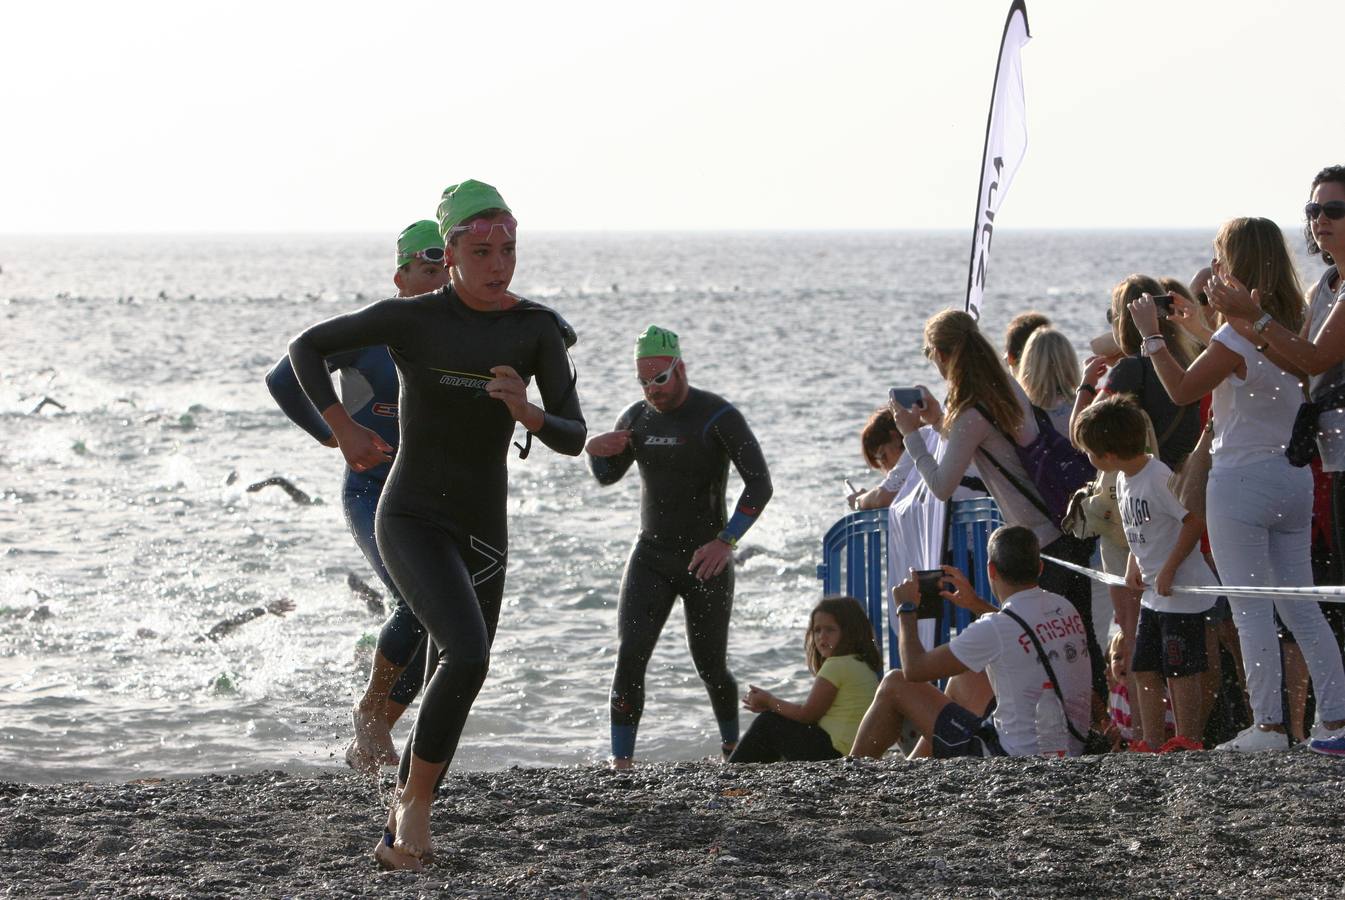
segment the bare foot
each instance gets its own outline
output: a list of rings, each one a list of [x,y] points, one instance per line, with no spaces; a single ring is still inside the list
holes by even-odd
[[[615,757],[611,759],[611,765],[614,770],[630,770],[634,768],[633,758],[621,758]]]
[[[404,870],[419,871],[425,868],[421,860],[409,854],[402,852],[388,843],[385,836],[378,841],[374,850],[374,856],[377,863],[383,868],[389,870]]]
[[[364,753],[359,746],[358,741],[352,738],[345,752],[345,760],[348,766],[357,771],[366,774],[375,774],[379,768],[378,760]]]
[[[395,807],[396,827],[396,837],[392,849],[415,858],[419,861],[432,855],[430,828],[430,805],[428,801],[406,800],[404,795],[399,797]]]
[[[399,757],[393,744],[389,726],[386,720],[386,712],[382,704],[367,703],[363,701],[352,709],[354,729],[354,743],[360,755],[373,759],[373,766],[399,764]]]

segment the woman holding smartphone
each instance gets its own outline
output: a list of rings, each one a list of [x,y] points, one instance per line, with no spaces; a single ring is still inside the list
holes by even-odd
[[[1310,199],[1305,208],[1305,236],[1309,254],[1320,255],[1329,266],[1308,293],[1309,309],[1301,329],[1289,329],[1263,309],[1263,293],[1249,289],[1230,273],[1208,286],[1211,305],[1226,317],[1231,328],[1259,344],[1263,343],[1309,376],[1309,395],[1315,401],[1330,400],[1345,384],[1345,302],[1345,289],[1336,260],[1345,259],[1345,166],[1330,166],[1320,171],[1312,182]],[[1327,404],[1318,417],[1318,445],[1323,471],[1329,474],[1332,502],[1332,529],[1337,567],[1345,546],[1345,403],[1337,402]],[[1341,572],[1337,571],[1333,583],[1342,584]]]
[[[1226,323],[1216,330],[1207,349],[1187,368],[1168,350],[1151,297],[1141,296],[1129,305],[1161,382],[1175,403],[1189,403],[1212,391],[1214,436],[1207,492],[1207,518],[1213,556],[1224,584],[1267,586],[1311,586],[1310,535],[1313,490],[1311,472],[1291,466],[1283,453],[1301,397],[1299,376],[1263,335],[1275,323],[1289,334],[1300,332],[1307,316],[1294,267],[1278,225],[1266,218],[1239,218],[1225,223],[1216,238],[1213,276],[1206,289],[1212,300],[1249,286],[1265,310],[1252,326],[1250,338]],[[1280,693],[1283,679],[1275,614],[1294,635],[1307,663],[1317,695],[1319,725],[1312,737],[1329,741],[1345,737],[1345,677],[1340,650],[1317,603],[1297,599],[1231,598],[1245,665],[1254,724],[1218,749],[1246,752],[1289,748]]]
[[[974,461],[988,492],[994,497],[1006,524],[1026,526],[1036,534],[1043,555],[1086,566],[1093,553],[1093,541],[1066,536],[1041,508],[1043,504],[1020,460],[1014,443],[1024,447],[1037,437],[1039,429],[1023,388],[1011,376],[970,315],[960,310],[944,310],[928,320],[924,329],[925,353],[948,384],[946,403],[941,405],[924,386],[919,386],[923,406],[892,402],[890,408],[916,471],[938,499],[949,500]],[[1069,599],[1084,622],[1098,708],[1104,710],[1107,691],[1102,655],[1092,624],[1091,586],[1087,578],[1048,562],[1041,576],[1040,587]],[[917,431],[926,423],[943,433],[947,443],[941,462],[935,459]]]

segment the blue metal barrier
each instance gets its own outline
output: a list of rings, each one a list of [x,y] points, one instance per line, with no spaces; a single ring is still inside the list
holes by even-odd
[[[817,568],[817,575],[822,582],[825,595],[847,594],[863,604],[874,629],[876,642],[881,656],[884,644],[882,623],[885,619],[886,574],[888,549],[888,508],[852,512],[839,520],[828,530],[823,540],[823,561]],[[895,638],[889,641],[894,659],[896,650]]]
[[[880,656],[886,643],[890,668],[900,668],[896,635],[890,626],[887,611],[888,508],[851,513],[836,522],[823,538],[823,561],[816,569],[826,595],[847,594],[856,598],[865,608],[873,627]],[[988,535],[1003,522],[993,499],[987,498],[949,502],[949,536],[947,554],[953,564],[966,574],[980,596],[993,602],[986,572]],[[938,620],[936,643],[945,643],[972,620],[970,613],[946,602],[943,614]]]

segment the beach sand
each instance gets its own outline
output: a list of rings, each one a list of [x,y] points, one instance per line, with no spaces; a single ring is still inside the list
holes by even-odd
[[[0,891],[9,896],[225,897],[244,896],[666,897],[1105,896],[1129,895],[1340,896],[1342,883],[1345,764],[1302,751],[1254,756],[1225,754],[1119,755],[1055,761],[1029,759],[851,762],[728,767],[710,763],[651,764],[625,774],[596,766],[453,773],[432,813],[438,861],[422,873],[381,873],[370,858],[386,809],[378,784],[353,772],[307,777],[271,772],[120,784],[0,785]]]

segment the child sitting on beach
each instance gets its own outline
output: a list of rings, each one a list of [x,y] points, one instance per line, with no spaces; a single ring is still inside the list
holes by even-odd
[[[1131,742],[1131,750],[1149,752],[1202,749],[1202,678],[1207,666],[1204,613],[1214,604],[1210,596],[1174,594],[1174,585],[1197,585],[1211,581],[1213,576],[1196,549],[1204,527],[1204,518],[1183,508],[1167,485],[1172,471],[1158,459],[1147,454],[1145,414],[1125,396],[1112,396],[1094,403],[1080,413],[1075,423],[1075,438],[1100,472],[1117,471],[1118,499],[1130,551],[1126,579],[1129,586],[1143,592],[1131,669],[1139,689],[1138,706],[1141,740]],[[1176,736],[1165,741],[1163,677],[1166,677],[1176,723]]]
[[[816,675],[812,689],[803,704],[782,700],[753,684],[743,699],[743,707],[758,714],[730,757],[729,763],[750,763],[836,759],[849,753],[858,727],[875,694],[883,664],[864,608],[852,597],[835,597],[822,600],[813,610],[805,637],[805,653],[809,671]]]

